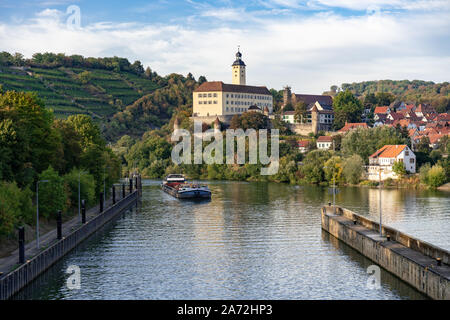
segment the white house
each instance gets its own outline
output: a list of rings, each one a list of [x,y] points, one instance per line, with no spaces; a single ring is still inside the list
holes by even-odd
[[[332,137],[330,136],[319,136],[316,143],[318,149],[323,150],[328,150],[331,148],[332,144]]]
[[[412,173],[416,173],[416,156],[407,145],[385,145],[369,157],[369,166],[367,167],[368,179],[377,181],[381,179],[384,180],[389,178],[396,179],[398,178],[392,169],[395,162],[399,161],[403,163],[407,172]]]

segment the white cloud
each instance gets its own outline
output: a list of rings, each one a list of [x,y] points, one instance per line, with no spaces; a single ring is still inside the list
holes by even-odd
[[[231,65],[237,45],[241,45],[244,60],[247,65],[248,84],[261,85],[281,89],[283,85],[290,84],[295,92],[310,93],[320,93],[333,84],[356,81],[382,79],[419,79],[437,81],[447,81],[450,73],[450,52],[448,31],[450,26],[449,12],[445,10],[434,12],[417,12],[396,15],[384,13],[368,16],[343,17],[329,12],[300,18],[294,16],[287,18],[258,18],[247,24],[232,24],[206,28],[198,28],[179,25],[145,25],[133,23],[98,23],[84,26],[79,30],[68,30],[65,25],[65,16],[57,12],[44,10],[33,19],[19,25],[0,24],[0,41],[3,50],[23,53],[28,57],[37,52],[63,52],[67,54],[81,54],[85,56],[123,56],[132,61],[138,59],[160,74],[192,72],[196,76],[204,75],[210,80],[220,80],[231,83]],[[233,11],[222,12],[225,21]]]

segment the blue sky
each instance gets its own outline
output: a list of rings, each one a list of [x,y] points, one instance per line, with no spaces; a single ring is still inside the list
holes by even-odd
[[[288,83],[298,93],[320,93],[333,84],[366,80],[389,79],[420,79],[438,82],[449,81],[450,67],[450,0],[312,0],[226,1],[166,0],[144,1],[24,0],[0,0],[0,51],[20,52],[29,57],[35,52],[53,51],[90,56],[123,56],[131,61],[138,60],[163,75],[173,72],[186,74],[191,71],[196,77],[204,75],[210,80],[231,81],[231,65],[238,44],[243,52],[243,58],[247,65],[247,83],[280,89]],[[67,8],[75,4],[80,10],[81,23],[79,28],[67,27]]]

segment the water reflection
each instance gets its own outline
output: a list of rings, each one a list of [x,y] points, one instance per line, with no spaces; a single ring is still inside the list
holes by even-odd
[[[367,276],[366,269],[372,263],[357,252],[320,230],[320,207],[331,199],[327,188],[270,183],[210,182],[213,198],[207,202],[194,202],[180,201],[161,191],[156,181],[144,181],[143,198],[138,210],[132,210],[74,251],[16,297],[20,299],[398,299],[424,299],[422,295],[397,278],[383,271],[381,290],[366,289]],[[450,240],[443,230],[449,230],[449,198],[438,194],[384,189],[382,207],[387,224],[396,224],[417,236],[430,233],[440,234],[439,243],[449,246]],[[378,190],[357,188],[342,188],[336,201],[353,210],[376,219],[378,215]],[[79,265],[82,273],[82,290],[68,290],[65,285],[67,265]]]

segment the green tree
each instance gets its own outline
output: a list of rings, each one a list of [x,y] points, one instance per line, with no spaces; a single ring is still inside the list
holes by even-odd
[[[325,176],[325,180],[327,180],[331,185],[334,181],[337,185],[338,184],[340,183],[342,179],[343,165],[341,157],[337,156],[333,156],[325,162],[324,167]]]
[[[295,107],[295,112],[294,117],[296,122],[301,123],[306,123],[307,119],[307,104],[303,101],[301,101],[297,103]]]
[[[81,138],[81,147],[85,150],[91,145],[97,145],[101,147],[105,146],[105,142],[101,135],[99,128],[93,121],[91,117],[87,115],[79,114],[77,115],[73,115],[68,117],[67,122],[73,127],[76,132]]]
[[[49,180],[45,183],[40,183],[39,188],[39,211],[40,215],[46,218],[54,217],[58,210],[65,212],[69,205],[67,191],[64,182],[64,180],[50,165],[49,168],[41,173],[39,176],[39,180]]]
[[[331,157],[331,152],[324,150],[313,150],[307,154],[303,161],[303,165],[300,170],[304,177],[307,182],[315,184],[321,183],[325,180],[324,165],[327,160]]]
[[[29,93],[8,91],[0,94],[0,150],[4,152],[1,168],[3,172],[0,176],[9,181],[16,181],[20,187],[31,184],[35,177],[36,172],[40,172],[46,168],[51,164],[58,164],[61,155],[58,151],[61,145],[61,138],[55,130],[52,130],[53,114],[45,108],[42,101],[33,93]]]
[[[406,144],[404,139],[399,132],[397,132],[395,128],[384,126],[371,128],[360,128],[352,130],[345,135],[342,140],[341,149],[345,157],[349,157],[354,154],[358,154],[363,159],[366,164],[368,163],[368,157],[376,151],[385,145]]]
[[[355,184],[359,183],[360,180],[364,170],[364,162],[362,158],[357,154],[355,154],[344,160],[343,167],[343,175],[348,183]]]
[[[435,165],[429,169],[427,176],[427,183],[430,187],[435,188],[436,188],[442,185],[447,182],[447,177],[444,168],[439,165]]]
[[[84,71],[77,75],[79,80],[82,84],[86,84],[90,82],[92,78],[92,73],[88,71]]]
[[[360,122],[362,113],[364,109],[362,104],[349,90],[339,92],[333,100],[333,107],[335,114],[334,122],[333,125],[334,129],[338,130],[344,126],[346,122]]]
[[[31,224],[33,220],[34,214],[33,216],[34,211],[31,200],[32,192],[27,188],[22,191],[15,182],[0,181],[0,236],[5,236],[10,234],[14,231],[14,227],[24,223]]]
[[[269,124],[268,117],[261,113],[257,112],[246,112],[242,114],[234,116],[231,121],[230,126],[231,129],[244,129],[242,130],[253,129],[257,130],[260,129],[267,129]]]
[[[426,163],[420,167],[419,173],[419,177],[421,182],[428,185],[428,173],[431,168],[431,165],[428,163]]]
[[[397,174],[397,175],[401,177],[407,174],[403,161],[395,161],[392,167],[393,172]]]
[[[72,207],[77,207],[78,203],[78,187],[80,181],[80,199],[86,200],[86,205],[91,206],[95,204],[95,184],[94,177],[86,172],[81,172],[84,171],[79,169],[75,168],[68,173],[64,177],[64,181],[68,188],[69,193],[69,197]]]
[[[59,164],[62,169],[59,173],[65,173],[69,171],[75,167],[79,167],[83,150],[81,145],[82,143],[82,138],[80,134],[76,131],[72,123],[68,121],[64,120],[55,120],[53,124],[53,128],[58,132],[61,138],[62,144],[61,144],[63,156],[60,158],[60,162]]]
[[[380,106],[388,106],[395,100],[395,96],[392,94],[388,92],[378,92],[376,95],[377,105]]]

